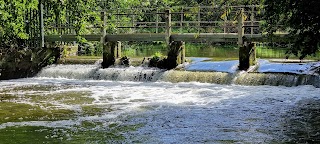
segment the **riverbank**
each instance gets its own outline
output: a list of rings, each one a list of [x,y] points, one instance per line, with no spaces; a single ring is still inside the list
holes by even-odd
[[[46,66],[57,62],[60,56],[60,49],[58,48],[24,48],[20,49],[16,48],[3,48],[2,51],[0,58],[0,80],[4,80],[20,78],[31,77],[36,75],[42,68]]]

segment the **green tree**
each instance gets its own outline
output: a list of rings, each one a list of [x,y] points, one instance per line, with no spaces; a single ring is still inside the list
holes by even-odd
[[[26,32],[25,27],[25,9],[34,10],[38,8],[38,0],[0,0],[0,45],[5,46],[10,46],[17,47],[17,46],[22,40],[30,38]]]
[[[267,31],[271,34],[278,30],[284,30],[289,32],[293,45],[290,52],[298,56],[302,59],[308,55],[312,55],[318,51],[320,42],[320,10],[318,7],[320,4],[320,0],[265,0],[265,17],[267,25]]]

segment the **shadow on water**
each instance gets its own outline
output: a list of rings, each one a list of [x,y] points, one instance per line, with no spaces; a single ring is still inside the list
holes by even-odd
[[[288,137],[282,142],[287,143],[320,143],[320,100],[310,99],[305,99],[297,103],[296,107],[291,110],[287,113],[286,119],[284,125],[284,135]]]

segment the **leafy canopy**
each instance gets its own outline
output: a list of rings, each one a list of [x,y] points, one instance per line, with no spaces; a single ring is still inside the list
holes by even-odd
[[[24,23],[25,25],[25,11],[26,9],[30,9],[32,10],[37,9],[38,4],[38,0],[1,0],[0,3],[0,38],[1,38],[0,42],[4,43],[11,43],[11,42],[16,40],[17,39],[26,39],[29,37],[28,36],[25,32],[25,28]],[[6,39],[8,41],[3,41],[2,39]]]
[[[320,4],[320,0],[265,0],[265,17],[267,25],[267,30],[270,34],[278,30],[284,30],[289,32],[293,43],[293,46],[290,52],[301,57],[299,58],[301,59],[308,55],[312,55],[318,51],[320,43],[320,9],[318,8]]]

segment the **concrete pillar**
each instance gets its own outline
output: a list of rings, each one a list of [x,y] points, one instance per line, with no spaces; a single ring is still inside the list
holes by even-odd
[[[249,67],[255,65],[256,63],[256,55],[255,44],[250,42],[244,42],[244,44],[241,48],[240,46],[239,53],[239,70],[248,70]]]
[[[172,69],[179,65],[179,64],[183,63],[182,59],[183,55],[181,52],[183,51],[184,43],[185,42],[179,41],[174,41],[170,43],[168,54],[166,65],[167,70],[168,69]]]
[[[104,42],[103,49],[103,59],[102,66],[103,68],[107,68],[111,66],[112,65],[114,65],[117,54],[117,42],[106,42],[105,44]]]

